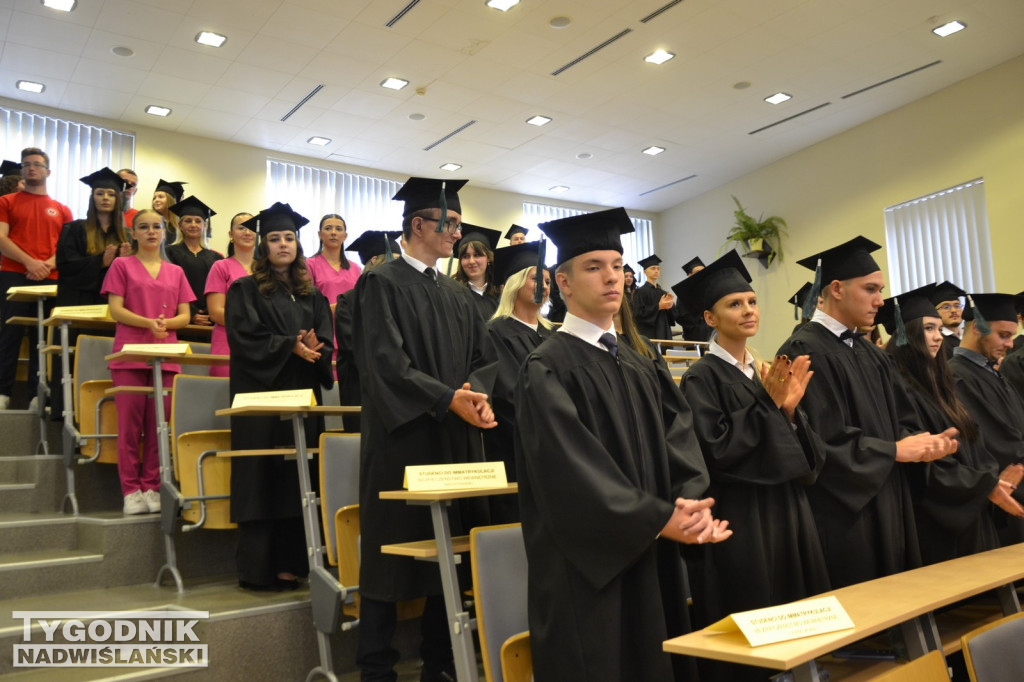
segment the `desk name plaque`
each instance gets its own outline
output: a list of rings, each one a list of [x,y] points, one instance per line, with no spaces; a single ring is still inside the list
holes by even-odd
[[[153,344],[124,344],[121,349],[121,352],[132,353],[138,352],[147,353],[155,353],[165,355],[182,355],[191,354],[191,349],[189,343],[183,343],[161,344],[157,343]]]
[[[412,492],[447,490],[466,490],[484,488],[507,487],[507,482],[504,461],[460,464],[406,466],[403,487]]]
[[[852,628],[854,624],[835,596],[829,596],[743,612],[733,614],[707,627],[708,631],[723,633],[740,630],[751,647],[755,647]]]
[[[54,308],[51,314],[56,317],[74,317],[88,319],[111,319],[109,312],[109,306],[105,304],[99,305],[59,306]]]
[[[243,393],[236,394],[232,404],[232,408],[252,407],[277,407],[281,408],[304,407],[317,406],[315,395],[312,389],[289,390]]]
[[[45,285],[33,285],[9,287],[6,292],[8,296],[16,294],[23,294],[44,297],[55,297],[57,293],[58,284],[47,284]]]

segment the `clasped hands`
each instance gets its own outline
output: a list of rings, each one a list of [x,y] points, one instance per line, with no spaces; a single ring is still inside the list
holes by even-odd
[[[489,403],[487,394],[480,393],[472,390],[469,382],[463,384],[461,388],[456,390],[448,409],[472,426],[484,429],[494,428],[498,424],[495,420],[493,411]]]
[[[728,539],[732,534],[732,530],[728,530],[729,521],[713,518],[710,509],[715,503],[714,498],[706,498],[698,500],[692,500],[677,498],[672,515],[662,530],[660,536],[681,543],[692,544],[716,543]]]
[[[1012,516],[1024,518],[1024,507],[1012,497],[1013,493],[1017,488],[1024,476],[1024,465],[1018,464],[1008,465],[1001,473],[996,486],[988,496],[989,500]]]
[[[896,462],[930,462],[956,452],[959,444],[957,440],[958,430],[951,427],[938,434],[922,433],[906,437],[896,442]]]
[[[300,330],[297,336],[292,352],[304,360],[311,363],[316,362],[321,356],[320,349],[324,346],[324,342],[319,342],[313,329],[308,330]]]

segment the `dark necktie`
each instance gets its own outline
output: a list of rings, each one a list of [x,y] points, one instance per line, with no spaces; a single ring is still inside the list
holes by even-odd
[[[598,339],[600,343],[607,348],[612,357],[617,359],[618,349],[618,344],[616,336],[614,334],[606,332]]]
[[[839,336],[840,340],[844,341],[849,340],[855,340],[866,335],[866,333],[848,329],[843,331]]]
[[[437,275],[436,271],[432,268],[427,267],[424,271],[424,275],[436,283]]]

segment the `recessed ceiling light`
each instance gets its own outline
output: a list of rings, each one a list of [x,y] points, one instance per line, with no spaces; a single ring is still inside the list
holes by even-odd
[[[420,113],[412,113],[407,117],[411,120],[416,121],[421,121],[425,119],[427,115]]]
[[[732,85],[733,89],[741,90],[749,88],[752,84],[748,81],[740,81]]]
[[[507,11],[519,3],[520,0],[486,0],[484,5],[504,12]]]
[[[156,116],[165,117],[169,116],[172,111],[171,108],[155,105],[150,105],[145,108],[146,113]]]
[[[447,171],[452,172],[456,171],[462,168],[462,166],[458,164],[452,163],[446,163],[442,165],[441,164],[440,169]]]
[[[307,140],[307,143],[318,146],[325,146],[331,143],[332,140],[328,138],[317,136],[313,136]]]
[[[566,27],[571,24],[571,18],[566,16],[556,16],[549,20],[549,27],[556,29],[561,29]]]
[[[393,77],[389,77],[380,83],[381,87],[394,90],[401,90],[409,84],[409,81]]]
[[[675,54],[671,53],[659,48],[659,49],[644,58],[644,61],[655,64],[662,64],[670,60],[675,57]]]
[[[588,160],[592,158],[593,157],[592,153],[588,152],[581,152],[576,155],[576,158],[580,160]]]
[[[227,38],[226,36],[216,33],[208,31],[202,31],[195,36],[195,42],[200,44],[217,48],[222,46],[226,42]]]
[[[571,189],[567,186],[559,185],[555,185],[557,186],[550,187],[548,191],[552,193],[559,194],[563,193]]]
[[[549,117],[540,115],[536,115],[526,120],[526,123],[536,126],[541,126],[545,125],[553,120]]]
[[[661,147],[652,145],[642,150],[642,153],[651,156],[655,156],[664,152],[666,149]]]
[[[116,46],[111,48],[111,52],[117,56],[126,57],[130,57],[135,54],[134,50],[126,46]]]
[[[941,37],[945,37],[958,32],[966,28],[966,25],[959,21],[954,20],[932,30],[932,32]]]
[[[24,80],[20,80],[16,82],[17,89],[37,94],[42,93],[45,89],[45,84]]]
[[[46,7],[57,10],[66,12],[70,12],[74,10],[77,4],[77,0],[42,0],[42,4]]]
[[[764,99],[765,102],[775,105],[786,101],[792,98],[792,96],[786,93],[780,92]]]

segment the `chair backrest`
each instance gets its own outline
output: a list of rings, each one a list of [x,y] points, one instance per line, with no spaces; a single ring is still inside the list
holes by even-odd
[[[933,650],[924,655],[914,659],[873,678],[877,682],[949,682],[950,678],[947,665],[941,651]]]
[[[471,530],[470,539],[474,597],[478,631],[487,682],[503,682],[500,658],[501,647],[508,638],[528,630],[527,611],[527,563],[521,524],[478,527]]]
[[[331,565],[338,565],[338,549],[335,542],[335,513],[340,508],[359,504],[359,482],[360,438],[359,434],[324,433],[320,435],[319,446],[321,513],[328,559]]]
[[[184,433],[215,430],[230,430],[230,419],[226,417],[219,417],[215,415],[216,410],[230,407],[229,378],[177,374],[174,379],[170,422],[172,451],[174,462],[175,478],[180,480],[177,446],[179,436]]]
[[[209,365],[181,364],[181,373],[200,376],[209,376]],[[192,341],[188,341],[191,352],[195,354],[210,354],[211,343],[207,343]]]
[[[336,380],[331,387],[322,391],[322,404],[325,406],[340,406],[340,394],[339,385]],[[324,420],[324,426],[325,430],[335,432],[344,431],[344,424],[341,416],[326,416]]]
[[[105,357],[113,352],[113,338],[83,334],[78,336],[75,349],[73,371],[75,412],[77,416],[78,412],[77,404],[80,398],[79,394],[82,383],[88,381],[107,380],[111,379],[109,368]]]
[[[1024,679],[1024,650],[1018,648],[1024,639],[1024,613],[1016,613],[976,629],[962,636],[962,649],[971,682],[1019,682]]]

